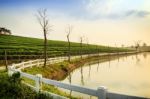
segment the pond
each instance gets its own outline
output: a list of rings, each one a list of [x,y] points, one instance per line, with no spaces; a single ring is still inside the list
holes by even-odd
[[[97,89],[99,86],[103,86],[107,87],[108,90],[112,92],[130,95],[141,96],[146,97],[150,97],[150,54],[149,52],[144,52],[146,53],[140,53],[135,55],[131,55],[122,57],[119,57],[115,59],[100,63],[98,61],[93,64],[94,63],[89,63],[75,70],[64,80],[62,82],[66,83],[73,84],[86,87],[91,88]],[[75,96],[79,96],[87,99],[88,97],[89,99],[93,98],[93,97],[75,92],[70,93]]]

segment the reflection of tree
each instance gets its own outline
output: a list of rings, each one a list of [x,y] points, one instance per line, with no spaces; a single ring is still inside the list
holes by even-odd
[[[97,71],[98,73],[100,61],[98,61]]]
[[[126,55],[126,61],[128,56],[129,55]]]
[[[81,84],[84,85],[84,81],[83,72],[83,67],[81,65]]]
[[[147,53],[143,53],[143,56],[146,60],[147,56]]]
[[[140,57],[139,59],[138,55],[137,53],[135,57],[136,59],[136,64],[138,65],[140,61]]]
[[[90,62],[89,65],[89,78],[90,78],[91,66]]]
[[[115,62],[117,62],[116,66],[117,68],[120,60],[120,57],[119,56],[117,57],[118,61]]]
[[[72,82],[72,76],[70,72],[68,78],[70,85]],[[70,97],[72,93],[72,90],[70,90]]]
[[[118,55],[118,62],[119,64],[120,57]]]
[[[110,65],[111,59],[109,54],[108,58],[109,62],[108,60],[109,66],[110,69]]]
[[[134,59],[133,55],[132,57],[132,61]]]

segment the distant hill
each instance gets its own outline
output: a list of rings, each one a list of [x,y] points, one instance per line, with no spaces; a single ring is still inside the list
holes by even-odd
[[[8,55],[8,57],[18,58],[19,57],[33,58],[34,57],[41,57],[43,53],[43,39],[32,38],[26,37],[17,36],[9,35],[0,35],[0,58],[2,59],[4,56],[4,50],[6,50]],[[106,52],[127,51],[127,49],[122,49],[111,47],[96,45],[89,45],[89,47],[88,48],[87,44],[83,44],[83,47],[81,52],[80,49],[80,44],[78,43],[72,42],[71,45],[71,53],[72,55],[76,55],[81,53],[84,54],[91,53]],[[50,57],[59,56],[63,56],[67,55],[68,45],[68,43],[64,41],[62,41],[48,40],[48,56]]]

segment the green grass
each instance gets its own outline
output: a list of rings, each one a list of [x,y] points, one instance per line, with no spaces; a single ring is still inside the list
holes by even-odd
[[[42,56],[43,50],[43,39],[39,39],[35,38],[24,37],[9,35],[0,35],[0,58],[4,57],[4,50],[7,50],[8,58],[11,57],[15,58],[17,59],[18,57],[22,58],[27,57],[25,58],[29,58],[29,56],[33,56],[31,58],[35,56],[35,57],[38,56],[38,57]],[[80,51],[80,44],[78,43],[72,42],[71,45],[71,55],[76,55],[80,54],[80,53],[84,54],[89,53],[106,52],[113,52],[124,51],[128,51],[127,49],[111,47],[94,45],[89,45],[89,47],[88,48],[87,44],[83,44],[83,47],[81,52]],[[48,40],[48,50],[47,48],[48,55],[49,57],[58,56],[62,56],[67,55],[68,51],[67,53],[68,47],[68,43],[64,41],[62,41]]]
[[[49,84],[42,83],[42,90],[56,94],[66,97],[70,98],[71,99],[79,99],[76,97],[70,96],[70,95],[60,90],[56,87],[52,85],[47,85]],[[31,84],[29,85],[35,86],[35,81],[24,77],[21,79],[26,83]]]

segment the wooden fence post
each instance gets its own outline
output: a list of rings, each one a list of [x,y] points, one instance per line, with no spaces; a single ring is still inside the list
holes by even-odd
[[[40,92],[40,91],[42,87],[42,85],[41,81],[42,75],[40,74],[36,74],[36,81],[35,79],[36,85],[36,91],[39,92]]]
[[[98,87],[97,92],[98,99],[106,99],[107,91],[106,87],[102,86],[100,87]]]

